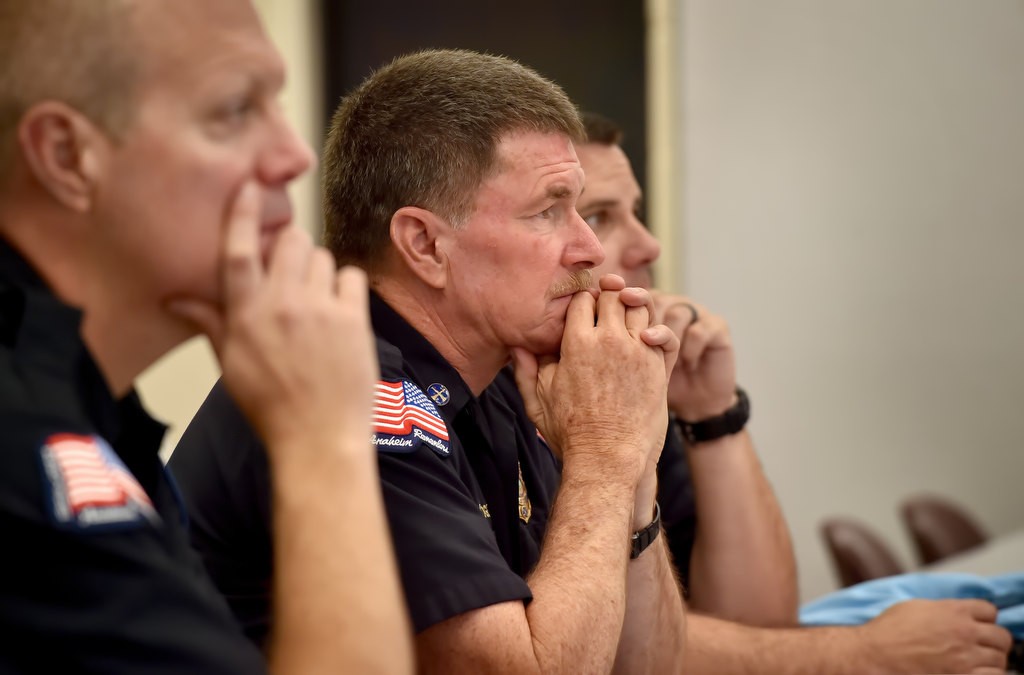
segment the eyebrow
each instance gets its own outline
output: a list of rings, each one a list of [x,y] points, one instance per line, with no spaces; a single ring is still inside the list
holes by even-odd
[[[608,209],[616,206],[617,202],[614,200],[601,200],[586,205],[586,210],[597,209]]]
[[[572,196],[573,192],[566,185],[555,185],[547,187],[546,196],[550,199],[560,200]]]

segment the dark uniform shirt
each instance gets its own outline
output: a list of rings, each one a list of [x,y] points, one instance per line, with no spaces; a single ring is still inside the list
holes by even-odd
[[[661,507],[663,530],[667,538],[673,560],[680,576],[684,589],[688,595],[691,556],[697,529],[697,515],[693,486],[681,429],[675,418],[671,416],[664,447],[658,463],[658,501]]]
[[[61,303],[16,252],[0,239],[0,529],[4,549],[0,559],[0,673],[257,673],[265,671],[259,652],[246,640],[189,545],[181,506],[157,454],[165,428],[147,415],[134,393],[116,402],[80,337],[80,312]]]
[[[560,478],[559,464],[529,421],[511,375],[505,371],[477,398],[454,369],[417,331],[375,295],[370,305],[382,375],[376,391],[373,442],[377,448],[385,503],[408,606],[417,632],[460,613],[506,601],[530,601],[530,590],[524,580],[539,559],[541,542]],[[269,537],[270,489],[265,454],[255,436],[220,384],[216,385],[186,432],[169,462],[191,513],[193,539],[213,576],[253,640],[264,641],[269,625],[269,585],[272,544]]]

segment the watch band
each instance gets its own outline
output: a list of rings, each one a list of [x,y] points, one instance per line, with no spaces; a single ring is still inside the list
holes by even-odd
[[[737,403],[720,415],[696,422],[679,419],[680,426],[684,440],[689,444],[693,444],[715,440],[721,437],[737,433],[744,428],[750,417],[750,404],[748,396],[743,389],[736,386]]]
[[[660,531],[661,520],[660,505],[655,501],[655,511],[653,519],[650,524],[640,530],[633,533],[631,537],[631,546],[630,559],[636,559],[657,537]]]

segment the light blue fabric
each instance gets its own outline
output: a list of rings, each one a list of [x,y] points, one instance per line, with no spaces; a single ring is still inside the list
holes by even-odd
[[[1024,571],[989,577],[958,573],[938,573],[916,572],[867,581],[832,593],[804,605],[800,613],[800,623],[809,626],[836,625],[855,625],[865,623],[895,604],[910,599],[945,599],[970,598],[988,600],[999,609],[997,623],[1006,628],[1018,639],[1024,638]]]

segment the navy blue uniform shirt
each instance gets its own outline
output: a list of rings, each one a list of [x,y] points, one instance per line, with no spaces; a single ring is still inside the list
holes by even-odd
[[[374,430],[370,440],[377,448],[384,500],[407,603],[417,632],[458,614],[505,601],[529,601],[532,597],[525,579],[539,559],[542,540],[560,478],[560,467],[528,418],[511,375],[504,371],[478,398],[430,343],[375,294],[370,304],[382,376],[376,388]],[[257,642],[264,642],[269,628],[269,581],[272,575],[272,544],[270,536],[270,483],[264,449],[220,383],[207,398],[169,461],[190,512],[193,541],[248,634]]]
[[[0,527],[4,549],[0,559],[0,673],[264,673],[262,656],[244,637],[189,544],[182,507],[157,455],[165,428],[147,415],[134,393],[116,402],[80,337],[81,313],[58,300],[33,270],[14,250],[0,239]]]

